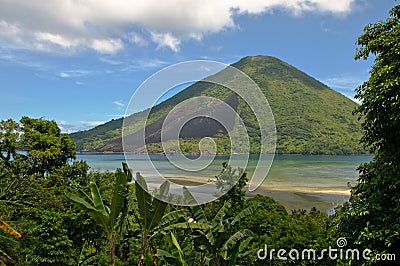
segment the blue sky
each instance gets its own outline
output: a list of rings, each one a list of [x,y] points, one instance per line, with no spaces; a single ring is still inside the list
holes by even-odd
[[[10,118],[18,120],[24,115],[56,120],[64,132],[86,129],[124,115],[126,106],[136,88],[152,74],[169,65],[187,60],[206,59],[228,63],[232,63],[247,55],[272,55],[284,60],[347,96],[352,97],[357,86],[368,78],[368,71],[372,61],[353,61],[357,39],[366,24],[386,19],[389,11],[397,2],[389,0],[256,0],[252,1],[240,0],[235,1],[223,0],[185,1],[181,0],[115,1],[68,1],[60,0],[46,1],[0,0],[0,120]]]

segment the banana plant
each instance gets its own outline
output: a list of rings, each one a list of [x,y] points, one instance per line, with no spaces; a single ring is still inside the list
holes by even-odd
[[[227,217],[227,212],[232,205],[231,201],[226,201],[212,220],[208,221],[200,205],[193,205],[197,202],[187,189],[184,188],[184,197],[191,207],[191,212],[193,219],[192,223],[209,224],[201,228],[192,228],[191,233],[184,238],[181,245],[177,242],[170,245],[171,249],[167,252],[163,250],[159,252],[159,256],[163,256],[167,262],[172,257],[178,257],[181,265],[185,265],[185,263],[190,262],[190,264],[203,265],[236,265],[238,258],[245,256],[244,250],[249,244],[253,237],[253,232],[247,229],[238,230],[238,224],[245,218],[253,213],[259,206],[258,202],[246,208],[233,217]]]
[[[76,203],[80,208],[84,209],[97,224],[103,227],[106,234],[110,253],[110,264],[114,266],[115,264],[115,249],[117,236],[121,233],[123,224],[128,212],[128,202],[127,197],[129,186],[129,175],[127,175],[127,166],[123,164],[124,168],[124,172],[117,170],[115,184],[110,206],[105,205],[98,188],[94,181],[89,182],[90,196],[81,190],[76,191],[76,194],[67,192],[65,193],[68,198]]]
[[[138,172],[135,179],[135,193],[137,201],[137,208],[135,212],[135,216],[141,230],[141,245],[138,265],[143,265],[146,251],[150,251],[153,265],[157,265],[157,258],[165,255],[168,256],[179,259],[183,266],[185,264],[182,251],[173,233],[173,230],[180,229],[200,229],[204,230],[210,227],[207,223],[189,223],[189,214],[187,210],[182,208],[170,212],[170,206],[161,199],[168,199],[170,185],[169,181],[165,181],[154,193],[156,193],[158,197],[155,197],[149,193],[146,181]],[[176,257],[161,249],[157,249],[153,241],[155,237],[161,235],[172,242],[178,251],[178,256]],[[132,176],[128,168],[128,177]]]
[[[135,182],[135,191],[137,202],[137,209],[135,215],[141,230],[141,245],[138,263],[138,265],[143,265],[146,251],[150,250],[153,260],[153,265],[157,265],[156,260],[156,252],[154,246],[150,241],[152,231],[157,225],[163,216],[167,206],[167,203],[160,200],[154,197],[149,194],[147,184],[142,176],[137,172]],[[169,188],[169,182],[164,182],[161,186],[159,192],[161,196],[168,194]],[[129,170],[130,176],[131,174]]]

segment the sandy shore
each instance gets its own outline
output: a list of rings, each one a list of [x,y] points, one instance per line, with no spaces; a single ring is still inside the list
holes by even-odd
[[[350,189],[347,187],[338,186],[334,187],[321,187],[299,186],[287,186],[283,185],[279,186],[274,185],[262,184],[256,191],[262,190],[265,191],[273,191],[290,192],[311,193],[324,194],[335,195],[339,195],[350,196]],[[165,177],[169,180],[177,184],[192,186],[205,184],[210,181],[200,177]]]
[[[321,187],[299,186],[271,186],[262,184],[257,190],[261,190],[260,189],[268,191],[281,191],[292,192],[309,193],[325,194],[334,195],[340,195],[349,196],[350,194],[350,189],[347,187],[343,187],[339,186],[335,187]]]
[[[315,206],[318,209],[329,213],[336,207],[347,201],[350,195],[350,190],[347,186],[324,187],[299,186],[281,185],[270,185],[267,183],[261,185],[258,189],[252,192],[247,192],[247,196],[251,197],[257,194],[268,196],[273,198],[284,206],[289,213],[294,209],[304,209],[308,210]],[[165,177],[176,184],[191,186],[196,186],[206,184],[209,180],[199,177],[179,177],[176,176],[172,177]]]

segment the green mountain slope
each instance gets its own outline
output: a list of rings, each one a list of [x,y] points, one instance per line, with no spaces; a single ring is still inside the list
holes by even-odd
[[[361,134],[359,124],[356,117],[351,114],[357,104],[292,66],[274,57],[260,56],[253,56],[244,58],[232,65],[247,74],[257,83],[268,100],[274,115],[277,131],[277,153],[325,154],[355,154],[364,152],[358,143]],[[147,122],[146,138],[147,148],[149,152],[163,152],[159,143],[161,125],[167,113],[177,104],[192,97],[203,95],[220,99],[232,106],[242,118],[250,136],[251,152],[256,153],[260,147],[258,125],[256,119],[245,102],[227,89],[214,84],[200,82],[194,84],[176,95],[154,107]],[[78,149],[94,151],[110,151],[117,152],[122,151],[121,140],[121,131],[122,119],[117,119],[87,131],[78,132],[71,134],[71,138],[76,142]],[[212,136],[217,144],[217,151],[221,154],[230,152],[230,145],[226,130],[204,119],[197,119],[189,123],[181,133],[181,149],[187,153],[198,153],[198,139],[202,136]],[[135,132],[144,125],[144,117],[143,112],[130,116],[128,132],[135,136]],[[132,147],[133,151],[140,152],[144,148]],[[171,153],[178,147],[171,147]]]

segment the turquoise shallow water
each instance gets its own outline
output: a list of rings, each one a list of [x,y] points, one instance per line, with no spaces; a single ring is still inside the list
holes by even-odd
[[[276,155],[273,161],[272,166],[262,185],[256,191],[249,194],[259,193],[271,196],[285,205],[288,209],[301,208],[307,208],[311,206],[316,206],[322,209],[328,210],[333,207],[348,199],[348,184],[354,184],[358,175],[357,168],[360,164],[371,160],[373,156],[331,156],[313,155],[309,156],[299,155]],[[148,175],[151,176],[151,172],[147,164],[145,155],[140,155],[128,154],[125,159],[124,154],[77,154],[77,160],[86,160],[92,170],[105,171],[114,171],[118,168],[121,168],[121,163],[127,160],[135,172],[140,172],[144,176]],[[207,168],[201,171],[184,171],[176,167],[167,160],[166,156],[160,155],[150,155],[150,159],[157,170],[164,176],[178,178],[193,178],[197,180],[206,180],[212,178],[220,172],[222,168],[222,163],[227,161],[229,157],[216,157]],[[257,157],[252,156],[248,162],[246,171],[251,178],[257,163]],[[192,161],[194,165],[199,162]]]
[[[299,155],[276,155],[268,175],[266,181],[279,183],[282,184],[286,183],[295,186],[314,186],[318,185],[335,186],[349,182],[354,182],[358,174],[356,169],[360,164],[371,160],[373,156],[331,156],[313,155],[309,156]],[[135,172],[140,171],[144,176],[148,170],[145,163],[146,157],[143,155],[128,154],[126,158],[123,154],[77,154],[77,160],[86,160],[92,170],[107,171],[114,171],[118,168],[121,168],[121,164],[127,159]],[[222,168],[222,163],[227,161],[229,157],[216,157],[209,167],[200,172],[184,171],[179,169],[169,162],[165,156],[161,155],[150,155],[150,158],[159,172],[164,175],[178,177],[191,177],[211,178],[218,174]],[[257,162],[257,157],[250,157],[246,171],[250,176],[253,172]]]

